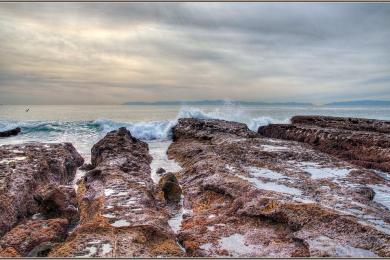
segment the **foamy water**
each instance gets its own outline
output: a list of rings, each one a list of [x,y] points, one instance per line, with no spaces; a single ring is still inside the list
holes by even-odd
[[[0,132],[16,127],[22,127],[22,132],[17,136],[6,138],[0,138],[0,145],[7,144],[16,144],[33,141],[40,142],[71,142],[82,155],[88,160],[92,146],[108,132],[125,126],[135,137],[147,141],[165,141],[171,139],[172,129],[179,118],[220,119],[245,123],[251,130],[256,131],[259,126],[275,123],[288,123],[290,118],[295,115],[321,115],[348,116],[383,119],[390,119],[390,108],[366,108],[351,108],[303,107],[292,107],[242,106],[228,102],[221,106],[200,106],[196,107],[176,106],[129,106],[123,105],[107,106],[8,106],[4,105],[0,106]],[[267,149],[278,149],[274,147],[263,147]],[[29,112],[25,112],[26,107],[30,108]]]

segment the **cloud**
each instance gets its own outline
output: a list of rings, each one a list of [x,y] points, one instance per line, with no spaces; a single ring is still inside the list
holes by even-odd
[[[0,3],[0,103],[109,104],[129,101],[186,99],[235,99],[273,101],[306,101],[323,102],[353,98],[387,97],[390,80],[390,54],[387,49],[390,38],[390,5],[385,3],[119,3]]]

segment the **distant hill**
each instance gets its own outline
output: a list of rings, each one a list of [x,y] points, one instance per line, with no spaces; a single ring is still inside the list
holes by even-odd
[[[352,101],[334,102],[323,105],[326,106],[390,106],[390,101],[376,100],[358,100],[356,101]]]
[[[225,100],[200,100],[198,101],[169,101],[147,102],[127,102],[122,105],[223,105],[227,103]],[[297,102],[263,102],[257,101],[259,102],[253,101],[230,101],[230,103],[235,104],[243,105],[270,106],[313,106],[313,104],[311,103]]]

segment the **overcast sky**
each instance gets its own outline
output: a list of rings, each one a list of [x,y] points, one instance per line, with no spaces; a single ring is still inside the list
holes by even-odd
[[[305,101],[319,103],[334,101],[364,99],[390,99],[390,4],[381,3],[188,3],[0,3],[0,104],[117,104],[129,101],[228,99],[255,101]]]

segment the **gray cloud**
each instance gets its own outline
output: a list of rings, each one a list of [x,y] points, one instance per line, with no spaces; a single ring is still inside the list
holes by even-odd
[[[324,102],[336,100],[366,98],[390,98],[390,54],[388,50],[390,39],[390,4],[382,3],[0,3],[0,103],[59,103],[64,104],[87,103],[119,103],[138,100],[209,99],[223,98],[270,101],[303,101]]]

